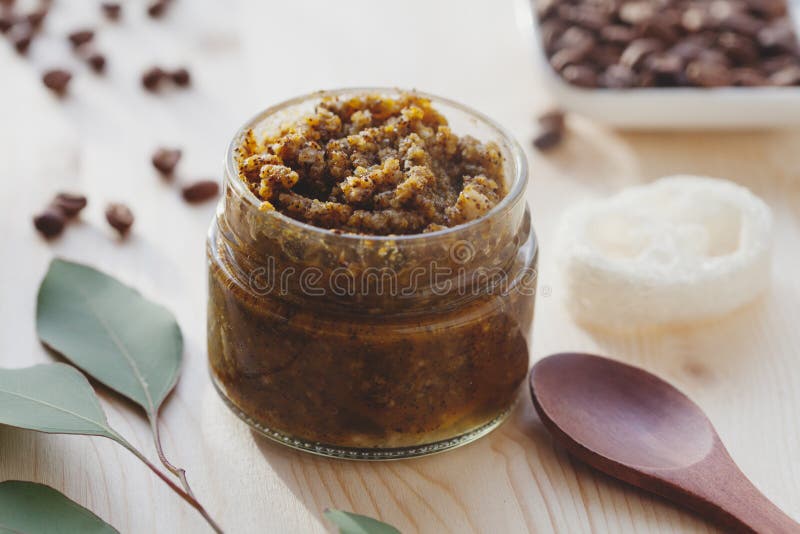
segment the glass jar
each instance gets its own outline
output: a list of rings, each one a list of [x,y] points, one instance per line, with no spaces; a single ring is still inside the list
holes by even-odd
[[[260,202],[237,176],[236,151],[248,129],[263,132],[312,110],[321,97],[373,93],[396,97],[399,90],[366,88],[314,93],[271,107],[248,122],[235,136],[226,155],[224,191],[207,242],[209,275],[208,350],[212,379],[222,397],[236,414],[268,437],[292,447],[328,456],[362,459],[391,459],[434,453],[468,443],[497,427],[508,415],[526,375],[536,279],[537,245],[524,197],[528,176],[527,161],[519,145],[494,121],[455,102],[421,93],[447,118],[454,133],[497,143],[503,156],[508,195],[485,216],[459,226],[419,235],[373,236],[335,232],[301,223],[276,211],[259,210]]]

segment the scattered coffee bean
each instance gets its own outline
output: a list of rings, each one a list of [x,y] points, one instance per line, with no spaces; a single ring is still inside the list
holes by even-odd
[[[160,148],[152,155],[152,164],[159,172],[166,176],[170,176],[173,172],[182,155],[182,151],[178,149]]]
[[[219,192],[219,186],[217,182],[212,180],[201,180],[187,185],[182,188],[182,195],[185,200],[190,203],[198,203],[206,201],[216,197]]]
[[[120,203],[112,203],[107,206],[105,213],[106,218],[110,226],[116,230],[121,236],[125,236],[128,232],[133,224],[134,220],[133,212],[125,205]]]
[[[121,4],[114,2],[104,2],[101,6],[102,11],[106,18],[113,21],[116,21],[120,19],[122,8]]]
[[[185,68],[178,68],[170,73],[170,77],[175,84],[181,87],[185,87],[189,85],[191,81],[190,72]]]
[[[0,33],[5,34],[9,32],[16,22],[15,18],[12,14],[8,13],[0,14]]]
[[[32,42],[33,34],[29,31],[19,33],[13,37],[13,44],[15,49],[19,54],[23,55],[27,54],[28,51]]]
[[[668,87],[682,86],[717,87],[732,85],[800,85],[795,74],[800,67],[800,46],[785,0],[533,0],[536,4],[544,50],[552,67],[569,83],[582,87],[605,87],[618,89],[649,86]]]
[[[97,52],[93,52],[87,57],[87,61],[90,67],[94,72],[99,73],[104,72],[106,64],[106,60],[105,56]]]
[[[170,0],[157,0],[148,5],[147,11],[148,15],[152,18],[159,18],[163,17],[170,3]]]
[[[551,110],[538,117],[538,122],[540,127],[540,131],[532,142],[534,146],[541,151],[547,151],[559,145],[563,139],[565,128],[565,115],[559,110]]]
[[[565,114],[560,110],[554,109],[539,116],[537,120],[540,126],[544,129],[550,129],[563,131],[565,127]]]
[[[88,43],[93,40],[94,36],[94,32],[91,30],[79,30],[73,32],[68,35],[68,38],[73,47],[77,49],[79,47]]]
[[[541,151],[547,151],[559,145],[563,139],[563,133],[556,131],[543,131],[534,138],[533,143],[534,147]]]
[[[34,226],[39,233],[44,237],[48,239],[55,237],[61,234],[65,226],[65,217],[59,209],[54,207],[48,207],[41,213],[35,216],[33,220]]]
[[[66,217],[71,218],[76,217],[86,206],[88,201],[86,197],[82,195],[62,192],[56,196],[51,205],[61,211]]]
[[[46,72],[42,78],[44,85],[52,91],[60,96],[65,94],[72,76],[67,70],[55,69]]]
[[[149,91],[153,92],[157,91],[166,75],[166,73],[159,67],[152,67],[146,71],[142,76],[142,86]]]
[[[26,19],[33,29],[37,30],[41,28],[45,19],[49,12],[49,8],[46,6],[44,6],[30,13],[26,17]]]

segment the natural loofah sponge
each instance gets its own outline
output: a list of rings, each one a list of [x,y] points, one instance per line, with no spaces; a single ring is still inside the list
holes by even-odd
[[[558,254],[565,281],[569,309],[577,321],[616,330],[622,330],[696,321],[723,315],[754,299],[764,290],[769,281],[772,217],[769,207],[747,189],[725,180],[682,175],[662,178],[648,185],[629,188],[607,199],[582,203],[570,208],[563,216],[558,235]]]

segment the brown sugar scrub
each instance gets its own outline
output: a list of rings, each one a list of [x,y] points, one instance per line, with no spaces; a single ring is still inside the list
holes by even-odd
[[[472,441],[499,425],[510,411],[528,369],[528,345],[533,313],[537,244],[524,198],[528,174],[525,156],[518,144],[490,119],[447,99],[387,89],[335,91],[304,96],[268,109],[242,128],[230,145],[226,161],[224,191],[209,234],[207,249],[209,270],[208,349],[212,380],[231,410],[268,437],[295,448],[329,456],[362,459],[402,458],[439,452]],[[458,198],[475,198],[482,197],[478,211],[466,209]],[[419,182],[420,174],[434,175]]]
[[[323,98],[313,112],[282,125],[278,132],[260,137],[249,129],[238,151],[239,176],[262,202],[262,209],[275,209],[297,220],[320,227],[355,233],[382,235],[423,233],[454,226],[483,216],[506,195],[502,157],[498,146],[491,142],[484,144],[469,136],[460,137],[452,132],[445,117],[434,108],[428,99],[412,93],[401,93],[396,99],[374,94]]]

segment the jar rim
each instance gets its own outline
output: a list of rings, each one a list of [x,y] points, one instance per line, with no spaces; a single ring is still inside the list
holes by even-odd
[[[281,102],[263,110],[252,117],[239,128],[228,147],[225,158],[225,183],[241,198],[257,209],[262,203],[240,178],[236,161],[236,152],[246,132],[259,125],[269,116],[311,100],[362,93],[397,94],[407,93],[431,100],[433,104],[440,103],[458,110],[483,123],[496,132],[511,153],[513,172],[513,180],[505,197],[485,214],[468,222],[427,233],[388,235],[380,235],[339,232],[309,224],[292,218],[277,210],[268,212],[284,223],[315,235],[341,239],[345,242],[367,240],[381,242],[405,242],[422,239],[430,240],[438,238],[444,238],[467,230],[509,211],[520,199],[526,190],[529,176],[527,159],[521,146],[508,130],[486,115],[456,101],[414,89],[408,90],[392,87],[348,87],[329,90],[321,90],[308,93]]]

